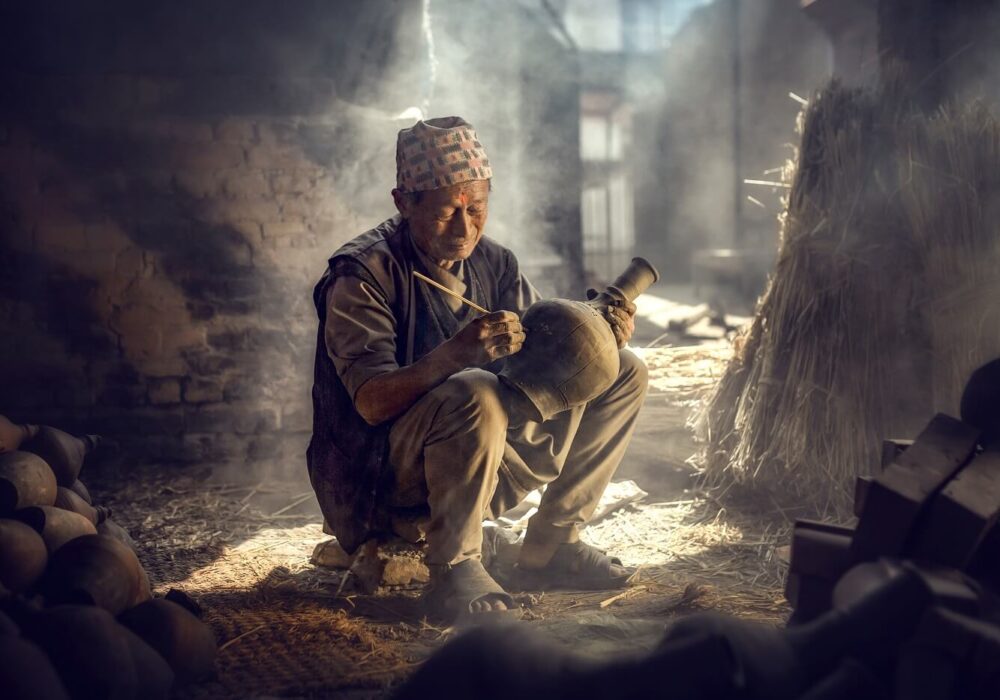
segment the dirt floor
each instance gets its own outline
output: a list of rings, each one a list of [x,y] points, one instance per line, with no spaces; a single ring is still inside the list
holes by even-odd
[[[342,583],[343,572],[312,565],[309,560],[316,544],[325,540],[317,507],[308,486],[284,483],[222,484],[208,475],[148,469],[109,484],[94,484],[95,496],[113,509],[114,517],[134,535],[157,593],[179,588],[198,600],[220,643],[217,681],[185,690],[184,697],[383,697],[426,657],[457,632],[427,623],[420,607],[421,584],[381,589],[372,595],[360,595]],[[584,538],[641,569],[634,587],[622,592],[525,593],[518,596],[522,622],[595,658],[651,649],[671,619],[697,610],[716,610],[777,625],[788,612],[780,590],[783,571],[774,549],[785,542],[790,523],[778,518],[728,510],[695,489],[682,457],[692,446],[683,424],[690,409],[717,375],[728,352],[724,343],[645,351],[652,378],[650,396],[621,475],[636,479],[651,496],[586,527]]]

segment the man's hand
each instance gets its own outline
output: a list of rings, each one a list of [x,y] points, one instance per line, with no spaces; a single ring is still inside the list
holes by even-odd
[[[606,305],[599,305],[603,310],[604,317],[611,327],[619,349],[624,348],[631,338],[634,332],[634,318],[637,308],[633,302],[623,300]],[[600,295],[595,289],[587,289],[587,300],[594,300]]]
[[[630,302],[625,302],[626,305],[622,307],[614,306],[606,306],[604,314],[606,319],[611,327],[619,348],[620,349],[624,348],[631,338],[634,332],[635,327],[634,322],[634,316],[636,312],[636,307],[634,303]]]
[[[445,343],[448,354],[454,361],[464,367],[483,367],[498,359],[514,354],[521,349],[526,337],[517,314],[509,311],[497,311],[478,318],[472,321]]]

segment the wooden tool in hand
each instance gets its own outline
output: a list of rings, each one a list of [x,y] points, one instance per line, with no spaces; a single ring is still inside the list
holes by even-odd
[[[483,314],[487,314],[491,313],[489,310],[467,299],[454,291],[417,271],[414,270],[412,274],[417,278],[453,297]]]

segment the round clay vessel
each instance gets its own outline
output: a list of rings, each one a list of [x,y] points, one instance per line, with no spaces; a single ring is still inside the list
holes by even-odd
[[[52,469],[59,485],[69,487],[76,481],[82,468],[88,449],[88,442],[56,428],[49,426],[39,426],[37,434],[31,439],[26,441],[22,444],[22,449],[36,454],[44,459]]]
[[[35,454],[21,451],[0,454],[0,518],[8,515],[21,508],[38,505],[53,505],[57,494],[57,485],[55,476],[48,464]]]
[[[145,574],[134,552],[120,542],[108,536],[93,534],[77,538],[68,543],[51,556],[49,565],[40,584],[40,590],[49,604],[73,603],[99,606],[115,615],[149,598],[149,590],[144,584]]]
[[[131,661],[136,673],[137,688],[136,697],[145,700],[167,700],[175,681],[175,673],[164,658],[144,640],[125,626],[120,626],[122,634],[128,644]]]
[[[96,526],[84,516],[78,513],[53,506],[32,506],[19,510],[14,514],[17,519],[27,524],[42,536],[50,556],[73,539],[86,535],[96,535]]]
[[[106,611],[98,607],[78,605],[63,605],[50,608],[35,615],[30,626],[23,628],[23,635],[37,644],[47,653],[64,685],[74,698],[138,698],[137,690],[139,686],[128,640],[123,627]]]
[[[212,677],[217,649],[214,634],[210,628],[184,607],[164,599],[152,599],[120,614],[119,621],[140,636],[164,658],[176,674],[177,682],[183,684],[202,681]]]
[[[9,420],[6,416],[0,415],[0,453],[16,451],[23,442],[34,436],[37,432],[39,426],[16,424]]]
[[[634,258],[629,267],[605,290],[588,302],[554,299],[535,302],[522,315],[521,322],[526,330],[526,339],[521,351],[506,358],[499,376],[502,383],[527,400],[519,402],[532,421],[544,421],[565,410],[585,404],[610,388],[620,372],[620,357],[617,341],[605,316],[607,307],[627,305],[660,277],[654,267],[642,258]]]
[[[11,519],[0,519],[0,584],[12,593],[20,593],[30,588],[43,575],[48,559],[48,552],[44,541],[38,533],[25,523]]]
[[[66,487],[60,486],[57,490],[57,497],[54,505],[59,508],[77,513],[85,517],[89,520],[96,526],[101,519],[102,514],[94,507],[74,491]]]
[[[69,487],[73,491],[89,504],[93,505],[93,501],[89,490],[83,482],[78,479]]]
[[[0,636],[0,693],[5,700],[68,700],[69,696],[50,659],[38,645],[27,639],[15,636]]]

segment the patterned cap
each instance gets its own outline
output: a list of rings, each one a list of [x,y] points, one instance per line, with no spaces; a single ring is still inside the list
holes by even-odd
[[[397,188],[404,192],[415,192],[441,188],[468,181],[489,179],[493,177],[490,163],[473,127],[462,118],[453,116],[419,121],[412,127],[400,130],[397,141]]]

